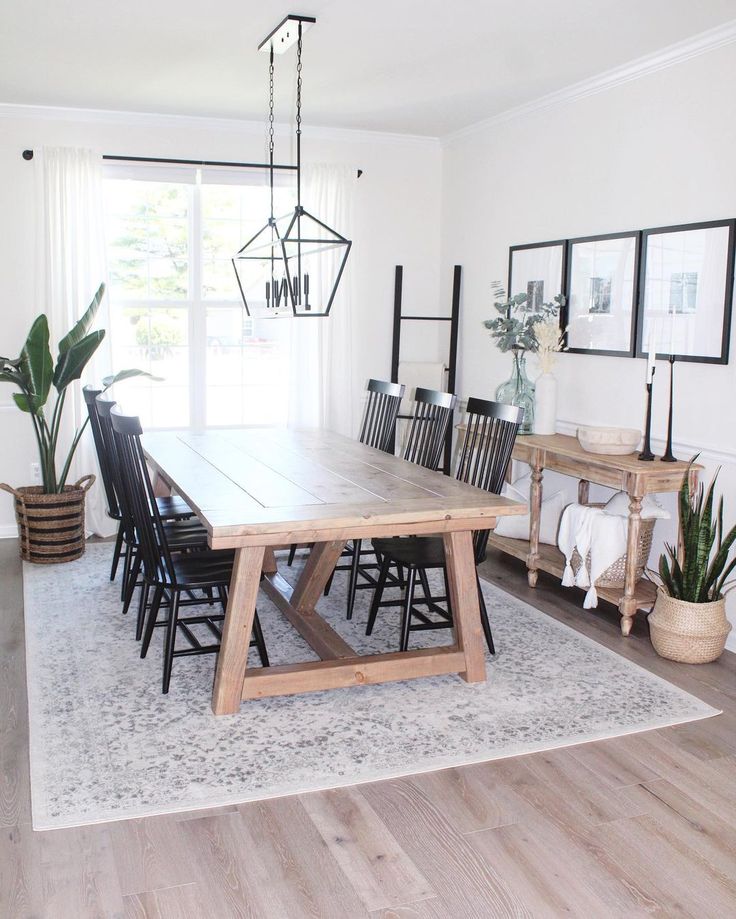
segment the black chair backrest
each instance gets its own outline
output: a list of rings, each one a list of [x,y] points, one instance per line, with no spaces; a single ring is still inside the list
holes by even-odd
[[[450,393],[417,387],[415,393],[415,404],[414,411],[409,427],[404,450],[404,459],[430,469],[438,470],[446,440],[447,429],[452,419],[457,397]]]
[[[107,450],[100,424],[99,416],[96,399],[101,394],[101,390],[85,385],[82,390],[88,413],[90,426],[94,442],[106,497],[109,517],[117,520],[121,519],[121,511],[114,488],[110,466],[110,459],[107,454]]]
[[[497,494],[501,492],[517,434],[523,418],[523,408],[471,397],[467,405],[467,426],[456,474],[458,480]],[[485,556],[489,530],[475,531],[473,539],[476,564],[481,562]]]
[[[146,576],[154,580],[164,579],[169,583],[175,582],[173,565],[166,538],[163,522],[158,509],[156,498],[140,440],[142,430],[138,416],[125,416],[120,408],[113,404],[110,413],[110,420],[117,451],[120,473],[127,506],[132,516]]]
[[[97,413],[100,431],[108,464],[110,479],[120,514],[127,537],[132,540],[134,535],[133,530],[134,525],[133,518],[123,483],[118,447],[113,431],[111,419],[111,410],[117,404],[101,395],[96,398]]]
[[[367,388],[368,396],[359,436],[359,442],[386,452],[391,452],[393,447],[396,423],[405,386],[401,384],[370,379]]]

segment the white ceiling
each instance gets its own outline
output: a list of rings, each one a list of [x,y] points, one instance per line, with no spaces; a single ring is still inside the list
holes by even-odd
[[[440,136],[715,27],[736,17],[736,0],[389,0],[257,0],[215,0],[205,5],[184,0],[126,0],[117,4],[91,0],[4,0],[0,33],[0,102],[193,115],[261,120],[265,117],[267,57],[256,50],[258,44],[288,11],[316,15],[318,22],[304,37],[305,124]],[[278,121],[290,121],[293,98],[294,51],[277,60]]]

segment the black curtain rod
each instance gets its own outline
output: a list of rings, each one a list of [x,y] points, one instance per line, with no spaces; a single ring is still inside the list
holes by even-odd
[[[104,160],[113,161],[151,163],[208,167],[250,168],[261,169],[268,169],[270,164],[197,160],[115,155],[103,155]],[[26,148],[22,153],[23,160],[29,161],[33,159],[34,151]],[[296,170],[296,165],[274,164],[274,169],[283,170]],[[358,177],[362,176],[363,170],[359,169],[357,173]]]

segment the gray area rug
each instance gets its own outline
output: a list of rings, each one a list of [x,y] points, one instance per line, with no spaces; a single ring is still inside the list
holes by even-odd
[[[175,659],[170,695],[160,694],[162,630],[158,630],[146,660],[141,660],[134,636],[134,617],[120,615],[119,586],[108,581],[111,545],[92,544],[82,559],[62,566],[24,566],[24,577],[33,825],[39,830],[215,806],[340,786],[488,760],[626,734],[712,716],[717,710],[487,583],[482,583],[499,653],[488,661],[488,683],[469,685],[454,675],[245,702],[236,716],[214,717],[210,705],[215,655]],[[384,610],[372,638],[364,635],[370,591],[359,592],[354,621],[344,621],[346,574],[337,574],[331,596],[320,603],[319,610],[359,653],[373,653],[398,647],[398,612]],[[258,607],[272,664],[317,658],[262,593]],[[449,643],[449,632],[413,633],[410,647]]]

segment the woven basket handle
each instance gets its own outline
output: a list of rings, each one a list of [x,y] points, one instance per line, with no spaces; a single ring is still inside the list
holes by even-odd
[[[9,493],[19,500],[22,499],[22,494],[18,491],[10,486],[4,483],[0,483],[0,489]]]
[[[79,488],[86,493],[92,486],[96,480],[96,476],[93,474],[88,474],[79,479],[73,486],[75,488]]]

